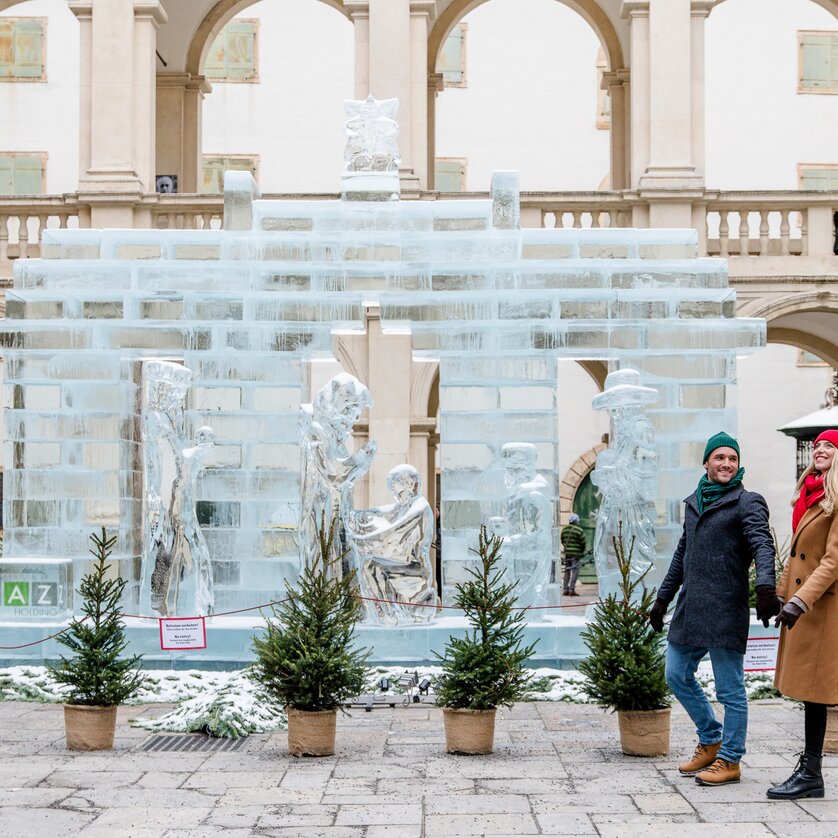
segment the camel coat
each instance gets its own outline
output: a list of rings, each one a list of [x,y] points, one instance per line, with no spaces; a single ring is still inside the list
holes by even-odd
[[[782,627],[774,685],[785,695],[799,700],[831,705],[838,704],[838,574],[838,514],[828,517],[817,503],[808,510],[800,521],[792,541],[789,558],[777,588],[777,594],[787,602],[795,595],[806,604],[807,610],[798,620],[792,630]]]

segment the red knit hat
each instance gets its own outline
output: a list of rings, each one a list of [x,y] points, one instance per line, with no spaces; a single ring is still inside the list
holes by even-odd
[[[814,444],[822,440],[825,440],[829,442],[837,448],[838,448],[838,429],[830,429],[823,432],[815,439]]]

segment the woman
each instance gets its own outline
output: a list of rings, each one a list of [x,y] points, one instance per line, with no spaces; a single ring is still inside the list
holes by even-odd
[[[792,520],[793,536],[789,558],[776,592],[786,601],[774,625],[782,627],[774,684],[784,695],[804,702],[805,722],[805,749],[792,775],[783,783],[768,790],[767,796],[772,799],[823,798],[824,788],[821,766],[828,706],[838,703],[838,521],[838,430],[827,430],[815,439],[812,464],[805,470],[796,487]]]

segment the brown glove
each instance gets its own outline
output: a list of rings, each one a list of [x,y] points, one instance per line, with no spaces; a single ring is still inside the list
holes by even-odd
[[[789,630],[791,630],[799,618],[805,612],[793,602],[787,602],[782,608],[774,623],[775,628],[784,625]]]
[[[760,585],[756,587],[756,614],[758,619],[762,621],[764,627],[768,628],[770,618],[774,617],[780,614],[783,604],[782,600],[776,595],[776,591],[774,586],[766,585]]]
[[[664,617],[668,605],[658,598],[653,605],[648,616],[649,622],[652,628],[656,632],[662,632],[664,625]]]

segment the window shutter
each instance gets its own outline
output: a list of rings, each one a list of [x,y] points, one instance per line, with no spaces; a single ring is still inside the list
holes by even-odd
[[[13,158],[7,155],[0,155],[0,194],[6,195],[10,195],[14,194],[14,173]]]
[[[14,21],[0,18],[0,79],[12,77],[14,72]]]
[[[44,75],[43,54],[43,26],[41,20],[18,20],[15,27],[14,44],[14,76],[18,78],[40,78]]]
[[[227,51],[226,64],[227,78],[237,80],[248,80],[255,77],[255,49],[256,23],[252,21],[233,21],[227,25],[227,40],[226,47]]]
[[[435,163],[435,190],[442,192],[460,192],[465,190],[466,160],[437,159]]]
[[[207,78],[216,79],[221,79],[226,77],[226,66],[225,59],[226,51],[225,47],[226,39],[226,27],[219,34],[214,41],[209,51],[204,68],[204,73]]]
[[[43,158],[36,156],[21,155],[12,158],[14,165],[14,194],[21,195],[38,195],[43,193]]]
[[[800,45],[802,55],[800,87],[805,90],[838,90],[838,33],[826,32],[808,32],[800,34]]]
[[[801,170],[801,189],[806,190],[831,191],[838,191],[838,166],[831,168],[805,168]]]
[[[437,64],[437,71],[443,74],[445,85],[463,85],[465,80],[465,52],[464,29],[460,26],[456,26],[448,36],[441,50]]]

